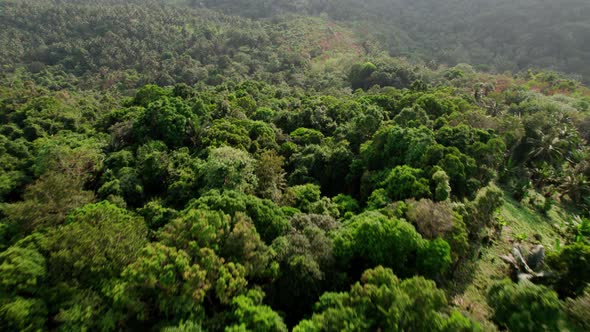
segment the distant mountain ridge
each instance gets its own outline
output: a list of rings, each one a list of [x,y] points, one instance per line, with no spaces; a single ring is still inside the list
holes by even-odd
[[[513,1],[501,0],[483,1],[449,0],[443,1],[421,0],[416,1],[402,0],[374,0],[362,1],[340,0],[303,0],[299,1],[269,0],[248,1],[246,6],[243,1],[231,0],[217,1],[207,0],[202,2],[206,7],[251,17],[264,17],[291,12],[316,15],[323,14],[352,26],[379,39],[393,56],[405,55],[452,65],[463,62],[478,66],[483,69],[519,71],[528,68],[542,68],[580,75],[586,82],[590,76],[590,42],[590,2],[578,0],[553,1],[541,0],[519,0]]]

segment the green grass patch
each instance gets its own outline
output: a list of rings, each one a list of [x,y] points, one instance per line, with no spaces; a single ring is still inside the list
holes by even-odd
[[[495,239],[488,246],[482,246],[472,261],[461,264],[456,271],[454,284],[448,285],[447,290],[451,296],[454,304],[462,310],[469,313],[476,319],[484,322],[484,329],[489,332],[496,329],[491,323],[487,323],[492,317],[492,309],[487,305],[486,296],[489,287],[497,281],[509,276],[509,268],[498,256],[510,253],[514,244],[518,242],[525,244],[542,244],[547,252],[555,250],[556,244],[564,242],[560,231],[572,216],[559,206],[555,206],[545,215],[532,210],[516,201],[505,193],[505,203],[496,215],[504,225],[500,237]]]

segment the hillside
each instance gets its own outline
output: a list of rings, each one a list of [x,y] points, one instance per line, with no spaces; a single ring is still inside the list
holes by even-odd
[[[223,78],[241,80],[248,78],[301,85],[305,73],[312,65],[340,56],[348,58],[364,54],[364,50],[347,30],[340,27],[335,23],[317,18],[286,18],[271,22],[261,22],[224,15],[208,10],[164,5],[155,1],[146,4],[100,1],[89,3],[66,1],[57,6],[51,1],[26,0],[2,2],[0,14],[0,39],[3,45],[13,45],[0,49],[0,64],[8,72],[23,66],[33,73],[58,70],[76,80],[74,85],[86,88],[108,89],[115,86],[120,89],[135,88],[148,83],[167,85],[179,82],[194,84],[201,81],[210,84],[219,84]]]
[[[545,14],[563,17],[586,7],[579,1],[552,9],[531,0],[478,2],[446,1],[271,1],[9,0],[0,2],[0,331],[436,331],[587,331],[590,327],[590,145],[590,89],[576,76],[560,74],[563,63],[575,64],[571,70],[584,76],[576,57],[584,54],[583,46],[567,48],[556,58],[554,45],[535,38],[542,18],[560,34],[566,24],[579,24],[582,35],[584,17],[552,21]],[[486,26],[520,24],[527,35],[473,28],[484,21]],[[521,11],[536,12],[534,21],[523,20]],[[582,38],[572,31],[571,43]]]
[[[459,63],[469,63],[482,69],[502,72],[506,70],[518,71],[530,68],[545,68],[579,75],[588,82],[588,58],[590,50],[586,46],[586,39],[590,32],[590,3],[582,0],[567,0],[558,2],[546,0],[457,0],[436,1],[430,0],[378,0],[356,1],[347,0],[261,1],[249,1],[247,6],[243,6],[240,1],[226,0],[222,1],[204,1],[207,7],[251,17],[279,15],[286,12],[294,12],[306,15],[326,15],[353,28],[364,38],[371,36],[378,40],[392,56],[418,57],[427,63],[432,61],[453,66]]]

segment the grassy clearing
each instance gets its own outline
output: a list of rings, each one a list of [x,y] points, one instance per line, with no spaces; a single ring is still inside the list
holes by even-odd
[[[498,280],[508,277],[510,268],[498,257],[510,252],[514,243],[519,242],[526,244],[542,244],[548,252],[554,250],[559,241],[563,242],[559,230],[566,222],[570,215],[560,207],[555,207],[546,215],[533,211],[516,201],[506,194],[505,203],[498,213],[498,218],[505,224],[500,237],[487,246],[482,246],[476,260],[464,263],[456,270],[456,283],[448,286],[448,291],[453,297],[452,301],[460,309],[471,314],[474,318],[484,322],[490,320],[492,314],[491,309],[486,303],[486,295],[488,287]],[[485,324],[484,329],[492,331],[496,328],[491,324]]]

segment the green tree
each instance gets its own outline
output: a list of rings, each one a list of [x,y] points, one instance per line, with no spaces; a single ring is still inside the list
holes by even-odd
[[[418,251],[418,269],[422,274],[433,278],[440,276],[440,274],[445,272],[450,266],[452,262],[451,251],[451,247],[446,241],[441,238],[438,238],[431,241],[428,241],[423,244]]]
[[[358,213],[360,210],[360,205],[358,201],[351,196],[342,194],[338,194],[337,196],[332,199],[332,200],[337,206],[341,216],[343,216],[347,213],[354,214]]]
[[[0,134],[0,162],[0,199],[4,199],[9,195],[25,184],[27,180],[27,175],[26,168],[30,165],[32,157],[30,149],[30,143],[23,138],[12,139]]]
[[[230,216],[235,217],[237,213],[243,213],[250,217],[257,231],[265,243],[269,244],[277,237],[286,233],[288,229],[288,221],[284,213],[281,208],[269,200],[264,200],[241,192],[225,190],[222,194],[217,190],[213,190],[204,194],[198,199],[194,200],[188,204],[187,210],[194,209],[202,209],[216,211],[222,211]]]
[[[489,289],[488,296],[488,302],[494,311],[493,319],[500,325],[507,328],[511,331],[555,331],[559,330],[559,323],[562,317],[562,305],[556,293],[544,286],[535,285],[529,282],[525,281],[516,284],[507,279],[494,285]]]
[[[169,147],[177,147],[181,146],[185,143],[190,143],[194,138],[198,124],[198,118],[189,106],[181,98],[173,98],[164,97],[148,104],[143,114],[137,120],[134,126],[135,134],[138,141],[144,141],[148,138],[165,142]]]
[[[257,185],[258,180],[255,174],[255,160],[250,157],[247,152],[229,147],[222,147],[210,151],[209,155],[206,162],[203,167],[202,171],[204,175],[205,186],[205,190],[212,189],[236,190],[248,193],[253,192]]]
[[[434,282],[418,277],[401,281],[396,277],[390,269],[379,267],[365,271],[360,281],[353,285],[348,293],[325,293],[316,305],[315,312],[311,318],[303,321],[293,330],[297,332],[308,331],[366,331],[370,330],[407,331],[481,331],[478,325],[456,312],[448,315],[448,304],[444,292],[436,288]]]
[[[241,122],[229,119],[222,119],[214,120],[209,128],[207,128],[202,139],[203,146],[213,148],[217,148],[227,146],[248,151],[251,147],[252,141],[249,134],[249,130]]]
[[[308,183],[308,184],[293,186],[288,188],[284,194],[283,201],[287,204],[298,209],[299,210],[306,213],[323,214],[335,216],[338,217],[338,209],[329,198],[321,196],[320,186]]]
[[[137,210],[137,213],[143,217],[145,221],[148,228],[153,231],[156,231],[167,224],[172,220],[176,219],[179,211],[163,206],[160,202],[156,200],[148,203],[141,208]]]
[[[168,183],[168,187],[166,193],[166,203],[175,208],[180,209],[184,207],[195,195],[202,183],[202,177],[198,169],[203,165],[203,161],[197,158],[192,156],[188,148],[184,147],[177,150],[171,151],[168,160],[168,166],[167,173],[169,178]]]
[[[295,184],[301,184],[311,182],[315,182],[319,184],[326,195],[333,196],[348,189],[351,177],[351,168],[354,156],[351,152],[347,141],[342,141],[336,142],[331,138],[326,140],[322,145],[312,144],[306,146],[298,152],[293,154],[288,162],[296,169],[291,174],[290,179],[290,183]]]
[[[368,267],[381,265],[391,268],[401,275],[411,275],[415,270],[415,257],[423,241],[412,225],[404,221],[388,218],[379,212],[365,212],[349,220],[336,234],[334,240],[334,253],[340,263],[346,265],[356,273],[360,273]]]
[[[58,226],[64,222],[66,216],[75,209],[93,201],[94,197],[93,193],[88,191],[83,190],[83,185],[79,179],[63,174],[59,174],[50,172],[44,175],[27,188],[23,196],[23,201],[8,204],[3,207],[4,212],[10,222],[28,232],[42,228]]]
[[[590,264],[587,263],[590,261],[590,245],[583,243],[575,243],[564,247],[559,252],[551,253],[547,260],[550,267],[557,273],[558,277],[555,287],[561,296],[565,296],[574,297],[583,294],[584,289],[590,282]]]
[[[587,176],[576,169],[567,169],[564,176],[560,180],[561,184],[559,187],[560,194],[563,196],[567,196],[570,200],[576,204],[580,204],[583,203],[585,197],[588,197],[590,194],[590,181]]]
[[[168,174],[170,156],[167,146],[161,141],[149,141],[137,149],[136,157],[137,161],[137,167],[129,172],[136,171],[143,187],[143,193],[147,196],[154,196],[164,192],[167,186],[166,185],[169,181],[169,172]]]
[[[169,247],[183,250],[191,255],[197,255],[201,248],[210,248],[219,252],[230,232],[231,226],[231,218],[220,211],[213,211],[194,209],[188,209],[181,212],[179,217],[169,223],[158,232],[158,238],[161,243]]]
[[[166,327],[161,330],[163,332],[202,332],[204,331],[201,326],[201,325],[193,321],[184,321],[175,326],[170,326]]]
[[[44,330],[47,319],[47,306],[41,298],[44,295],[42,291],[47,277],[46,259],[36,250],[15,245],[0,253],[0,328],[4,330],[35,331]]]
[[[421,198],[431,196],[430,188],[428,179],[423,178],[421,170],[412,168],[405,165],[403,166],[398,166],[390,171],[386,179],[380,185],[385,188],[389,197],[394,201],[407,199],[410,198]]]
[[[90,137],[73,133],[63,132],[58,135],[50,138],[40,138],[33,142],[36,153],[33,167],[33,171],[36,176],[40,176],[50,171],[57,173],[61,173],[79,180],[83,183],[91,179],[102,169],[104,158],[103,150],[105,143],[97,137]]]
[[[374,135],[372,140],[365,143],[361,148],[361,153],[364,162],[369,170],[380,170],[386,168],[391,168],[401,165],[406,165],[419,168],[423,166],[423,160],[427,150],[436,144],[433,132],[429,129],[425,127],[413,128],[405,128],[390,125],[381,128]]]
[[[3,294],[34,294],[38,292],[39,288],[44,280],[47,273],[45,257],[35,250],[28,248],[22,248],[18,246],[12,246],[0,254],[0,285]]]
[[[314,129],[304,128],[298,128],[290,133],[291,138],[297,143],[301,145],[321,144],[324,139],[324,135],[319,131]]]
[[[435,184],[435,192],[434,196],[435,200],[440,202],[448,200],[450,198],[451,190],[450,181],[449,183],[450,178],[445,171],[441,170],[433,173],[432,179]]]
[[[1,318],[0,327],[8,331],[31,331],[29,332],[44,330],[47,318],[47,309],[45,303],[39,299],[28,299],[20,297],[16,297],[8,301],[3,301],[0,305],[0,316]]]
[[[246,276],[252,279],[259,279],[268,277],[273,278],[276,276],[278,269],[278,264],[274,261],[276,253],[273,249],[265,244],[262,240],[251,220],[247,216],[238,213],[235,217],[234,227],[228,236],[221,251],[222,256],[228,261],[243,264],[246,270]]]
[[[377,210],[385,207],[392,202],[386,190],[382,188],[381,189],[377,189],[372,192],[367,201],[367,210]]]
[[[590,318],[587,314],[590,309],[590,288],[587,288],[583,294],[579,296],[574,299],[570,298],[566,300],[565,306],[566,312],[570,321],[572,321],[582,330],[586,330],[590,329]]]
[[[248,331],[252,330],[264,332],[284,332],[288,331],[287,327],[280,316],[269,307],[261,304],[265,294],[261,291],[251,290],[248,294],[235,297],[232,301],[233,310],[232,314],[236,323],[233,325],[226,327],[225,331]]]
[[[314,302],[324,289],[330,287],[334,266],[333,248],[332,241],[325,230],[321,229],[320,226],[328,226],[321,222],[322,218],[310,216],[306,218],[296,216],[291,219],[292,228],[288,234],[273,240],[272,248],[276,253],[276,258],[280,265],[280,272],[272,288],[271,295],[273,307],[289,313],[288,323],[294,323],[303,317],[312,306]],[[317,225],[312,222],[316,221]]]
[[[377,70],[377,66],[371,62],[367,62],[363,64],[355,64],[351,69],[349,75],[349,80],[353,89],[367,89],[371,87],[369,81],[370,76]]]
[[[203,311],[202,304],[208,291],[212,287],[207,278],[207,271],[198,265],[192,264],[190,257],[185,251],[167,247],[157,242],[146,246],[142,251],[137,261],[128,266],[122,273],[122,283],[111,291],[116,306],[121,310],[141,321],[157,321],[157,312],[163,319],[185,319],[202,315]]]
[[[537,129],[534,136],[526,139],[531,148],[528,157],[533,160],[543,160],[555,165],[560,163],[564,158],[564,151],[562,142],[560,137],[553,132],[548,133]]]
[[[246,271],[243,265],[230,262],[231,263],[223,264],[216,273],[215,288],[215,294],[218,300],[223,304],[228,304],[232,302],[234,297],[244,293],[248,284],[247,280],[245,279]]]
[[[133,104],[139,106],[146,107],[150,104],[162,98],[170,95],[170,91],[167,90],[156,85],[146,85],[137,91],[135,96],[133,100]]]
[[[275,151],[272,150],[268,151],[264,151],[258,159],[256,170],[256,175],[258,179],[258,184],[257,193],[262,198],[269,199],[276,203],[277,203],[281,200],[282,194],[286,187],[286,173],[283,168],[284,160],[283,156],[279,156]]]
[[[479,239],[486,230],[493,227],[497,227],[495,216],[496,211],[504,204],[503,193],[500,189],[492,185],[479,190],[474,201],[469,202],[465,205],[466,213],[464,216],[464,221],[469,231],[470,237],[472,239]]]
[[[147,231],[143,218],[137,216],[106,201],[100,203],[87,205],[72,212],[68,217],[64,225],[50,232],[48,236],[49,250],[49,264],[53,278],[65,281],[71,281],[75,280],[89,287],[97,287],[102,280],[118,277],[122,270],[129,264],[135,261],[146,242]]]
[[[417,128],[421,126],[431,127],[432,123],[427,114],[424,110],[419,107],[412,108],[405,108],[397,115],[393,119],[394,122],[401,127],[413,127]]]

